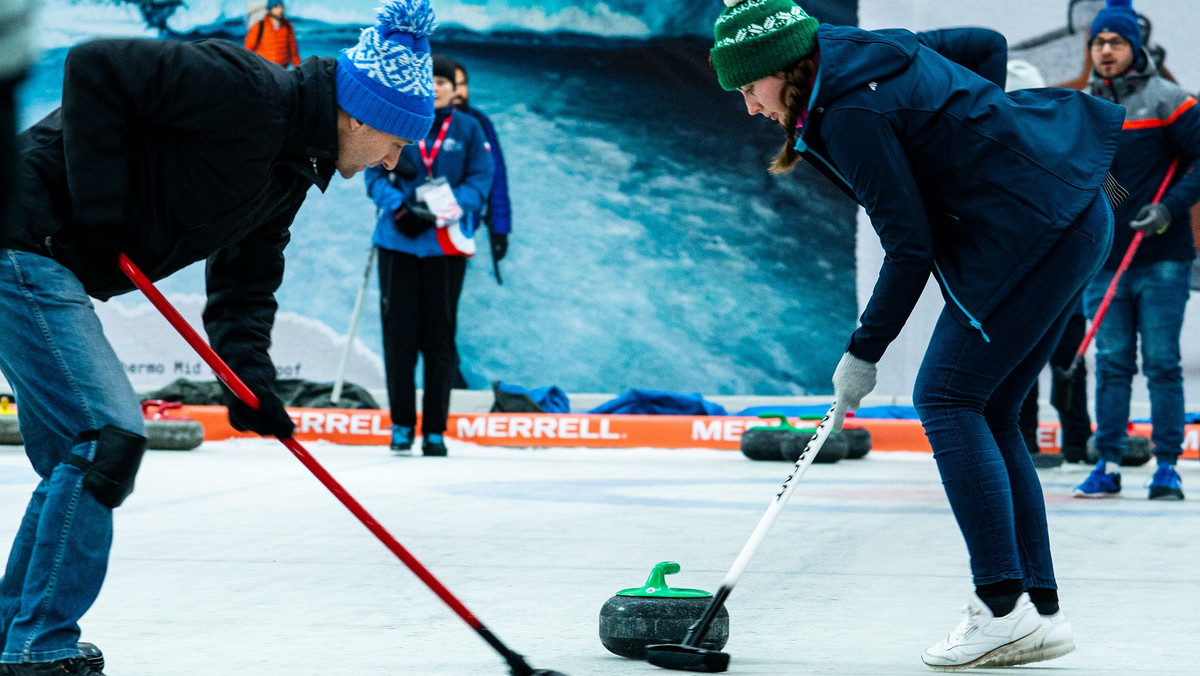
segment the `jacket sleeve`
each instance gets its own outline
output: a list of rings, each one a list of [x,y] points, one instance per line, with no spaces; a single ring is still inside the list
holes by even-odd
[[[494,175],[490,193],[488,199],[488,227],[494,234],[507,234],[511,232],[511,208],[510,204],[505,160],[497,134],[491,120],[481,113],[477,118],[480,122],[490,146],[494,162]]]
[[[1168,128],[1170,139],[1177,153],[1179,164],[1173,184],[1165,193],[1161,201],[1171,212],[1173,221],[1186,222],[1190,217],[1191,206],[1200,201],[1200,107],[1194,98],[1189,96],[1176,110],[1180,111]]]
[[[74,222],[86,226],[117,224],[126,217],[127,205],[131,199],[129,141],[137,135],[149,133],[156,129],[184,133],[204,133],[251,116],[259,105],[265,85],[255,73],[206,44],[153,40],[100,40],[79,45],[69,52],[64,67],[62,118],[64,144],[71,150],[66,155],[66,171]],[[221,68],[213,68],[214,59],[223,59]]]
[[[831,111],[822,124],[823,135],[831,159],[850,185],[868,214],[884,251],[884,260],[875,286],[860,319],[860,325],[852,335],[848,350],[857,357],[873,363],[878,361],[903,327],[927,285],[933,262],[933,237],[920,192],[906,155],[887,120],[873,112],[861,109]]]
[[[484,134],[480,125],[474,124],[469,126],[472,131],[465,140],[467,144],[467,150],[465,158],[465,171],[462,181],[457,185],[452,187],[456,199],[465,213],[479,213],[482,209],[491,188],[494,171],[494,160],[486,148]]]
[[[413,190],[413,185],[409,182],[396,177],[393,185],[393,173],[378,165],[365,168],[364,177],[368,196],[372,199],[379,211],[394,214]],[[402,152],[407,152],[408,146]]]
[[[981,28],[953,28],[917,33],[918,40],[944,57],[972,71],[1004,89],[1007,77],[1007,42],[1003,35],[993,30]]]
[[[279,306],[275,299],[275,294],[283,280],[283,250],[291,238],[290,225],[300,209],[299,205],[255,229],[241,242],[220,250],[207,259],[205,278],[208,289],[208,301],[204,308],[204,327],[213,348],[237,375],[250,386],[270,386],[275,384],[275,367],[270,360],[271,329],[275,324],[275,312]]]

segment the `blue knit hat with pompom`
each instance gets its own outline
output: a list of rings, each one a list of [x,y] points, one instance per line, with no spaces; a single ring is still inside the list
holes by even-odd
[[[1141,32],[1137,14],[1132,5],[1132,0],[1108,0],[1106,7],[1099,11],[1091,27],[1089,40],[1094,39],[1100,32],[1113,32],[1126,39],[1131,45],[1135,56],[1139,53],[1142,47]]]
[[[431,59],[428,38],[438,24],[428,0],[386,0],[378,12],[376,24],[363,30],[356,45],[343,51],[337,60],[336,83],[338,105],[352,117],[378,130],[409,140],[417,140],[426,137],[434,118],[434,94]]]

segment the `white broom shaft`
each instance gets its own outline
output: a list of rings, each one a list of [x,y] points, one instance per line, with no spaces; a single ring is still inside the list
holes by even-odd
[[[376,250],[373,246],[370,250],[361,285],[356,298],[346,340],[346,344],[342,353],[330,399],[333,404],[337,404],[341,397],[345,374],[353,347],[353,343],[365,298],[371,272],[376,254]]]
[[[722,582],[722,586],[732,588],[739,578],[797,486],[800,480],[831,433],[831,416],[833,412],[832,406],[817,428],[813,438],[808,443],[805,450],[797,461],[792,472],[783,483],[773,502],[766,511]]]

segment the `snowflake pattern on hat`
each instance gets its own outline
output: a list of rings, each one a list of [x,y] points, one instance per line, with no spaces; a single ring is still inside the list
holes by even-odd
[[[434,96],[432,80],[421,76],[432,70],[431,55],[427,52],[416,52],[402,43],[382,38],[372,26],[363,30],[358,43],[344,52],[356,68],[377,83],[400,92],[418,96]]]
[[[781,11],[766,17],[762,23],[752,23],[739,29],[733,36],[725,37],[713,46],[720,47],[734,44],[778,30],[809,18],[799,6],[793,5],[790,11]],[[765,4],[766,0],[749,0],[725,13],[717,21],[718,26],[755,7]]]

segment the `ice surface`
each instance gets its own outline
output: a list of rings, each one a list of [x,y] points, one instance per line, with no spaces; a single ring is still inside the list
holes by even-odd
[[[150,452],[132,498],[118,511],[114,549],[105,589],[82,623],[84,638],[100,644],[115,675],[460,675],[509,673],[500,658],[345,510],[280,444],[267,440],[209,443],[192,452]],[[317,459],[503,641],[538,667],[580,675],[664,673],[656,667],[610,655],[598,640],[598,610],[616,590],[641,584],[655,562],[673,559],[683,566],[670,585],[716,590],[791,466],[748,461],[738,452],[701,450],[498,449],[450,441],[449,458],[395,457],[381,447],[310,446]],[[864,460],[812,466],[730,596],[732,674],[930,674],[919,653],[952,629],[971,589],[966,555],[930,455],[873,452]],[[1043,473],[1064,609],[1075,627],[1077,652],[1031,669],[1077,675],[1200,674],[1200,649],[1193,635],[1200,585],[1186,570],[1200,555],[1200,503],[1148,503],[1142,484],[1153,468],[1125,468],[1125,498],[1098,502],[1065,498],[1090,468],[1070,465]],[[35,479],[19,447],[0,447],[0,539],[10,540]],[[1185,490],[1200,484],[1196,462],[1180,465]]]

